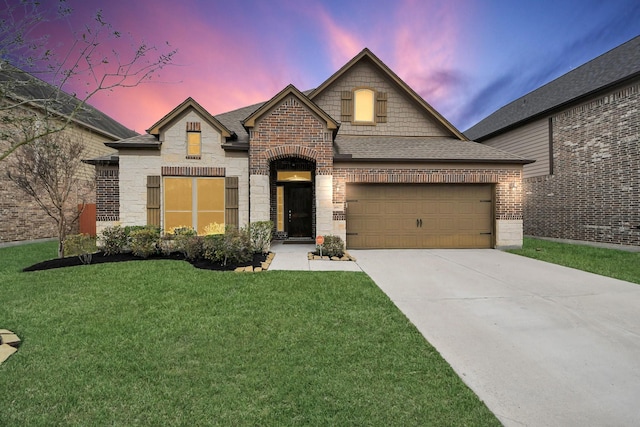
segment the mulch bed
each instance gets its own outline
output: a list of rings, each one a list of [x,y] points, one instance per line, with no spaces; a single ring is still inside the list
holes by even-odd
[[[245,267],[250,266],[255,267],[261,267],[262,263],[266,261],[267,254],[254,254],[252,261],[244,264],[230,264],[224,265],[206,260],[189,261],[180,253],[175,253],[168,255],[154,255],[147,258],[138,257],[130,253],[117,254],[113,255],[106,255],[102,252],[97,252],[92,255],[90,265],[96,264],[131,261],[158,260],[183,260],[191,263],[194,267],[208,270],[227,271],[234,270],[238,267]],[[68,267],[84,265],[78,256],[67,257],[49,260],[32,265],[23,269],[26,272]]]

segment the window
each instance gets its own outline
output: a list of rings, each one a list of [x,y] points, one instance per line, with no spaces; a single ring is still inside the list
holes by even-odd
[[[370,123],[374,123],[375,118],[374,114],[375,92],[369,89],[358,89],[354,91],[354,122]]]
[[[284,186],[277,186],[276,200],[277,216],[277,231],[284,231]]]
[[[200,122],[187,122],[187,158],[201,158],[201,129]]]
[[[224,225],[225,221],[225,178],[164,177],[164,230],[170,230],[176,227],[190,226],[197,230],[198,234],[204,234],[206,226],[213,223]]]

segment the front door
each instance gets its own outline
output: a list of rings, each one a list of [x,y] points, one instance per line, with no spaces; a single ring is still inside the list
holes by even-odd
[[[288,237],[312,237],[312,188],[311,183],[287,183],[284,188],[285,210],[285,220]]]

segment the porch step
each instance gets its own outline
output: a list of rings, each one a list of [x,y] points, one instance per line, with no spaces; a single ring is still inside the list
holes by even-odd
[[[283,240],[283,244],[287,245],[288,244],[315,244],[315,240],[312,238],[290,238]]]

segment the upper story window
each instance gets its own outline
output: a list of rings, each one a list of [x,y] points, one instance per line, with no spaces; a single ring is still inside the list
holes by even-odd
[[[354,122],[358,122],[373,123],[375,118],[374,113],[375,91],[368,89],[358,89],[354,91]]]
[[[201,136],[201,129],[200,122],[187,122],[187,158],[201,158],[202,143]]]
[[[387,123],[387,94],[384,92],[377,92],[368,88],[357,88],[352,91],[342,91],[341,118],[342,122],[351,122],[352,124],[369,125],[374,125],[377,123]]]

